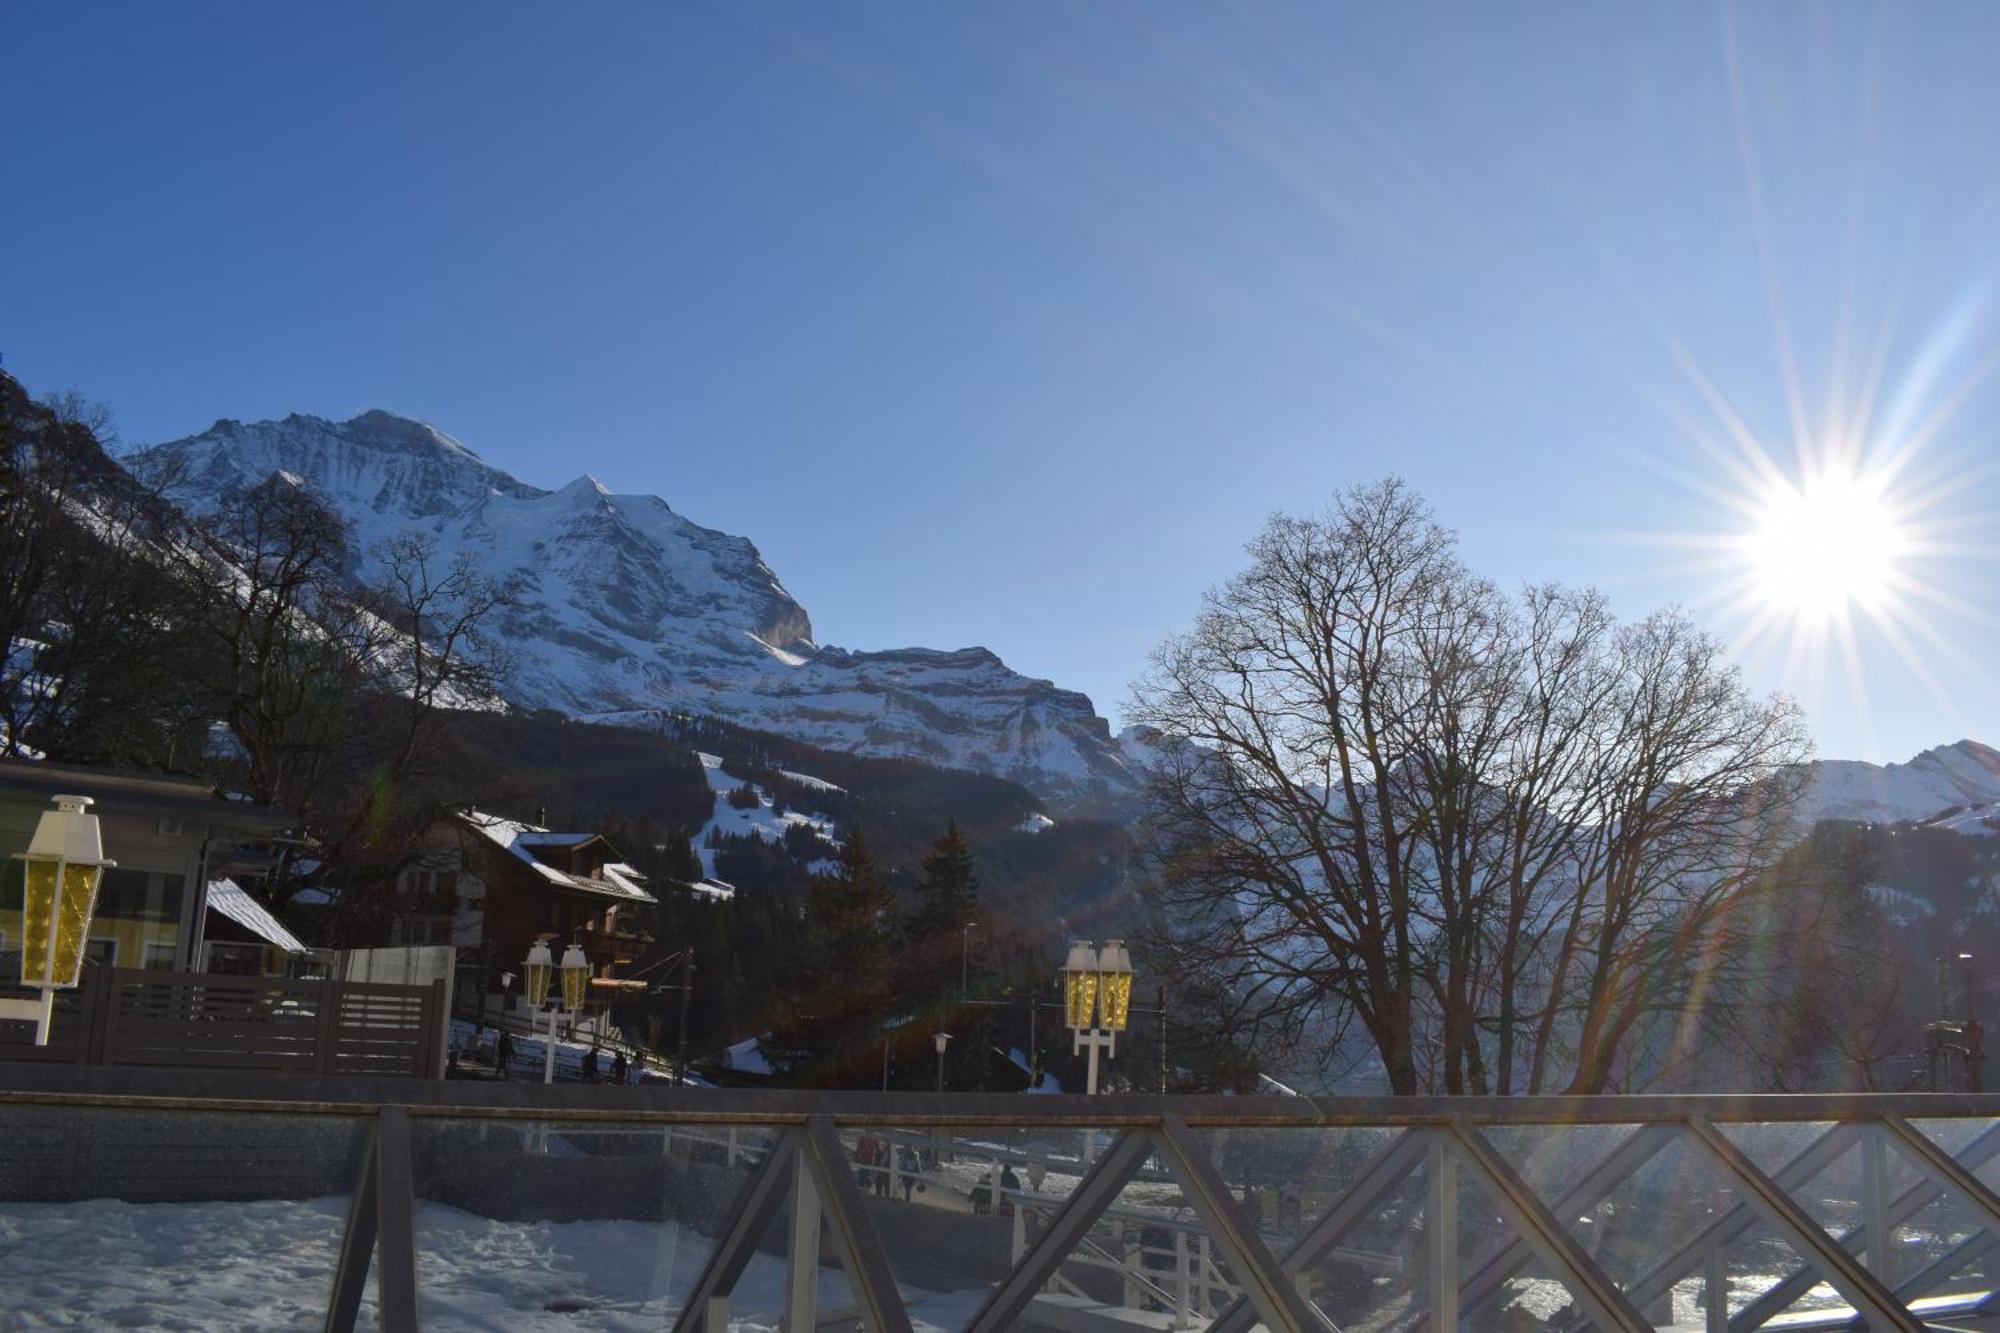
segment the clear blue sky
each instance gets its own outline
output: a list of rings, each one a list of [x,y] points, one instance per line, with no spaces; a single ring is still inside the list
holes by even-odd
[[[526,480],[553,487],[588,469],[616,490],[657,492],[695,520],[754,537],[829,642],[857,648],[987,643],[1020,669],[1088,691],[1113,716],[1151,643],[1189,620],[1202,587],[1229,574],[1263,516],[1393,470],[1410,477],[1495,578],[1599,581],[1628,613],[1684,599],[1733,636],[1746,620],[1662,533],[1728,533],[1744,523],[1713,495],[1725,399],[1749,436],[1792,464],[1792,378],[1814,434],[1879,366],[1878,425],[1956,404],[1897,483],[1936,546],[1911,567],[1962,605],[1923,604],[1937,641],[1857,635],[1865,697],[1769,642],[1744,652],[1756,683],[1806,692],[1824,753],[1885,759],[1969,733],[2000,744],[1994,500],[2000,382],[1965,383],[2000,340],[1993,282],[2000,259],[2000,6],[1706,5],[1651,5],[342,5],[13,5],[7,15],[0,353],[35,391],[76,386],[109,403],[132,444],[240,418],[387,408],[428,419]]]

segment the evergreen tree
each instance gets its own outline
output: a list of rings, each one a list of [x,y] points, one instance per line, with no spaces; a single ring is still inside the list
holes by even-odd
[[[906,1012],[926,1017],[925,1026],[954,1034],[947,1058],[947,1084],[957,1090],[986,1088],[996,1015],[992,1005],[979,1002],[991,998],[992,978],[986,955],[990,932],[980,918],[980,884],[975,857],[954,818],[923,861],[917,889],[917,902],[906,936],[901,980]]]
[[[908,997],[916,1006],[945,1006],[965,992],[976,991],[983,976],[984,930],[979,928],[979,880],[974,856],[954,818],[923,862],[917,890],[917,905],[911,917],[906,944],[910,970],[906,983]]]
[[[895,998],[890,975],[895,928],[894,905],[886,879],[859,828],[850,830],[833,873],[815,877],[807,898],[804,919],[789,975],[778,977],[770,1035],[763,1044],[772,1067],[805,1087],[867,1086],[869,1071],[874,1068]]]

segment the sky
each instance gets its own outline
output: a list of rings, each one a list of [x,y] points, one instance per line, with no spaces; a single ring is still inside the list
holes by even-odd
[[[1018,670],[1088,692],[1114,723],[1151,646],[1188,623],[1269,513],[1318,509],[1338,489],[1399,473],[1425,495],[1475,568],[1500,582],[1597,583],[1627,617],[1680,603],[1731,644],[1754,687],[1799,695],[1825,755],[1890,761],[1966,735],[2000,745],[1999,479],[2000,217],[2000,6],[1072,3],[982,5],[20,5],[8,11],[7,170],[0,208],[0,357],[35,392],[75,388],[109,405],[130,446],[197,432],[213,421],[387,409],[428,420],[526,481],[555,488],[583,472],[755,541],[827,642],[851,648],[990,646]],[[1867,586],[1805,611],[1794,579]],[[1859,517],[1824,498],[1835,473],[1866,497]],[[1793,490],[1812,497],[1803,530],[1784,516]],[[1773,574],[1770,542],[1809,532]]]

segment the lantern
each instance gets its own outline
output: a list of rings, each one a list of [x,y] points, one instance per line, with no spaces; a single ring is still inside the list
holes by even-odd
[[[1133,970],[1129,954],[1121,940],[1108,940],[1098,955],[1098,979],[1100,1022],[1103,1027],[1115,1033],[1127,1028],[1133,982]]]
[[[531,948],[525,960],[526,988],[530,1008],[539,1009],[545,1004],[549,992],[553,962],[551,951],[545,941],[537,940]]]
[[[1063,970],[1066,1025],[1073,1029],[1085,1029],[1095,1026],[1098,982],[1098,958],[1089,941],[1078,941],[1072,945]]]
[[[584,952],[579,945],[572,943],[566,948],[561,963],[563,1008],[572,1015],[583,1009],[586,990],[590,974],[590,965]]]
[[[16,858],[23,861],[23,936],[21,985],[46,991],[76,987],[103,871],[116,863],[103,859],[99,819],[88,811],[91,798],[57,794],[53,810],[42,812],[27,851]]]

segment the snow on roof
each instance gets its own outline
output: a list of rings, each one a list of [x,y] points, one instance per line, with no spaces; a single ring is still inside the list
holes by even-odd
[[[530,826],[521,825],[522,831],[516,835],[516,842],[528,846],[578,846],[600,836],[593,833],[565,833],[534,829]]]
[[[593,833],[554,833],[544,828],[469,809],[458,815],[459,819],[537,873],[545,881],[555,886],[635,902],[653,903],[657,900],[639,884],[644,877],[627,863],[606,863],[602,879],[565,872],[538,859],[532,849],[538,846],[576,846],[599,837]]]
[[[271,944],[289,953],[300,954],[308,952],[307,947],[287,930],[261,905],[230,878],[210,880],[207,887],[207,906]]]

